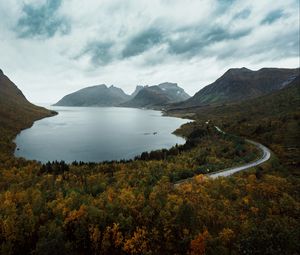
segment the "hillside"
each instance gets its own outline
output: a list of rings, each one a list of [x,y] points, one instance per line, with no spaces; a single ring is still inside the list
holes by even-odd
[[[145,87],[138,92],[136,96],[132,99],[122,104],[120,106],[137,108],[141,107],[150,108],[152,107],[164,105],[170,102],[170,99],[164,91],[157,86],[152,86],[148,87]]]
[[[135,96],[130,100],[120,105],[127,107],[137,107],[154,108],[158,107],[159,108],[166,105],[171,103],[184,101],[190,97],[184,90],[177,85],[177,83],[172,83],[166,82],[158,85],[142,87],[138,86],[133,94]]]
[[[44,108],[36,106],[32,104],[27,100],[23,94],[13,82],[0,70],[0,135],[0,152],[13,152],[14,146],[10,141],[23,129],[31,126],[34,121],[55,114],[55,113],[48,110]]]
[[[114,86],[107,87],[107,86],[103,84],[84,88],[73,93],[69,94],[65,96],[54,105],[57,106],[116,106],[130,99],[129,95],[125,94],[123,90]]]
[[[241,101],[261,96],[283,88],[289,84],[299,73],[299,68],[295,69],[271,68],[263,68],[257,71],[253,71],[246,68],[234,68],[229,70],[213,83],[205,87],[198,92],[191,98],[184,102],[177,104],[171,107],[178,108],[183,108],[216,104]]]
[[[177,83],[174,83],[166,82],[158,85],[157,86],[161,89],[167,94],[171,101],[172,102],[178,102],[186,100],[190,98],[190,96],[185,92],[183,88],[179,87]]]
[[[300,165],[300,131],[300,76],[297,76],[294,80],[282,89],[260,97],[247,100],[242,102],[230,103],[224,104],[220,106],[209,106],[195,107],[177,110],[169,110],[168,114],[181,116],[194,114],[194,118],[203,122],[209,120],[224,128],[227,131],[245,137],[253,139],[267,145],[272,149],[285,165],[297,169]]]
[[[145,87],[141,85],[137,85],[134,91],[130,96],[132,98],[134,98],[138,93],[138,92],[144,88]]]

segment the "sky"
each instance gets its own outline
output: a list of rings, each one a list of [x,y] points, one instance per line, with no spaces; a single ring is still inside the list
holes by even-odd
[[[152,85],[164,82],[175,82],[191,95],[213,82],[229,68],[246,67],[253,70],[257,70],[263,67],[277,67],[294,68],[299,67],[299,0],[143,0],[23,0],[0,0],[0,68],[23,92],[30,101],[37,103],[54,103],[67,94],[88,86],[100,84],[114,85],[120,87],[127,93],[132,93],[136,85]]]

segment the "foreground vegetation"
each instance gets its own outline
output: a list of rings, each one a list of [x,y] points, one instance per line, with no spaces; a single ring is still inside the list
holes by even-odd
[[[188,138],[188,145],[175,147],[168,151],[145,153],[132,162],[108,162],[100,164],[85,164],[75,162],[69,165],[56,162],[43,165],[36,162],[14,158],[8,149],[1,151],[0,180],[0,241],[2,254],[211,254],[298,254],[300,247],[300,203],[299,160],[295,152],[299,147],[295,138],[299,129],[299,94],[287,91],[282,101],[272,94],[272,100],[262,99],[272,103],[268,106],[249,101],[246,111],[243,104],[219,108],[194,110],[196,122],[185,125],[178,132]],[[277,157],[257,169],[239,174],[233,177],[214,180],[198,175],[192,182],[175,187],[172,182],[208,170],[215,170],[252,160],[258,155],[256,149],[245,143],[242,139],[229,137],[218,134],[212,126],[216,123],[228,132],[245,136],[263,142],[274,150]],[[18,125],[12,125],[0,132],[0,141],[6,148],[13,148],[12,135],[20,131]],[[286,155],[285,148],[294,148]],[[11,116],[7,116],[6,121],[12,121]],[[204,124],[209,118],[211,125]],[[11,132],[12,136],[7,136],[7,132]]]

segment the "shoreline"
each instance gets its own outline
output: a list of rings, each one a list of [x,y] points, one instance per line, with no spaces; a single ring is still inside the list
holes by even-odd
[[[17,136],[21,134],[22,131],[32,128],[35,122],[39,121],[46,118],[50,118],[55,116],[59,114],[59,113],[53,110],[48,109],[44,107],[38,106],[39,107],[49,111],[49,115],[43,116],[40,117],[33,120],[31,124],[25,127],[18,131],[18,132],[14,137],[11,142],[12,142],[13,147],[11,152],[10,153],[13,158],[17,159],[20,158],[15,156],[15,152],[17,149],[17,144],[15,143]]]
[[[24,128],[14,137],[13,141],[14,147],[12,155],[15,159],[24,159],[27,161],[34,161],[39,163],[44,164],[48,162],[61,161],[66,161],[64,160],[56,160],[42,161],[35,159],[28,159],[24,157],[19,157],[15,155],[18,148],[15,142],[17,138],[21,133],[23,131],[32,128],[36,122],[44,119],[53,117],[59,115],[59,111],[47,108],[55,106],[54,107],[83,108],[125,108],[132,109],[147,110],[156,111],[161,113],[161,117],[169,117],[187,120],[191,121],[181,124],[180,126],[170,133],[171,134],[177,137],[184,139],[184,142],[179,145],[183,145],[187,142],[187,138],[183,134],[177,133],[182,127],[182,126],[195,121],[195,120],[184,118],[177,116],[167,115],[164,110],[160,109],[146,108],[140,108],[111,106],[62,106],[48,105],[42,104],[43,106],[39,105],[37,106],[45,109],[49,111],[52,115],[47,116],[39,118],[33,121],[31,125]],[[135,157],[140,157],[142,153],[146,152],[149,153],[155,151],[168,150],[179,144],[175,142],[175,144],[168,148],[164,147],[158,149],[143,151],[137,154],[130,158],[126,159],[127,158],[114,160],[91,161],[87,161],[77,160],[68,162],[67,164],[71,164],[76,161],[78,162],[82,162],[86,164],[92,163],[93,164],[114,163],[118,163],[131,162],[136,160]]]

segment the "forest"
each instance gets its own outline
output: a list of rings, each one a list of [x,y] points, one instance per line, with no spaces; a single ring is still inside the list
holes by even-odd
[[[176,133],[185,137],[187,141],[184,146],[175,146],[169,150],[146,152],[129,161],[94,163],[75,162],[68,164],[61,162],[51,162],[44,164],[13,157],[14,146],[13,141],[16,134],[43,114],[29,116],[15,112],[7,113],[7,118],[1,118],[0,189],[0,254],[7,254],[150,254],[188,254],[192,255],[211,254],[299,254],[300,246],[300,220],[299,141],[299,86],[273,95],[238,104],[202,109],[193,109],[194,122],[183,125]],[[269,146],[274,153],[271,160],[258,167],[227,178],[209,179],[203,174],[251,161],[260,156],[258,150],[244,141],[244,138],[250,138]],[[214,125],[218,125],[232,136],[223,135],[215,131]],[[175,186],[176,181],[193,176],[192,181]],[[177,113],[191,116],[189,111]],[[10,114],[18,115],[14,119]]]

